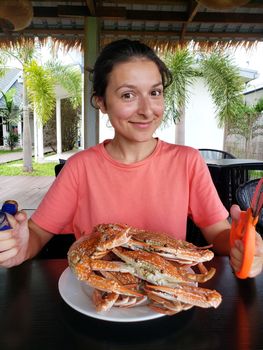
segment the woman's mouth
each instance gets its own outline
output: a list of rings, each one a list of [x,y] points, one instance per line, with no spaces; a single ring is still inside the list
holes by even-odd
[[[131,124],[137,128],[141,129],[145,129],[149,127],[150,125],[151,127],[152,121],[149,122],[130,122]]]

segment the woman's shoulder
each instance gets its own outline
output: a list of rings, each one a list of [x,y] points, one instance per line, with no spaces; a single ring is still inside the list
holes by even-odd
[[[179,157],[200,157],[200,153],[199,150],[193,147],[185,145],[182,145],[169,143],[165,141],[161,141],[161,151],[165,153],[170,153],[170,152]]]
[[[96,145],[83,150],[81,150],[76,153],[69,158],[68,157],[67,163],[76,163],[81,162],[84,160],[90,159],[90,160],[95,157],[98,157],[100,150],[102,144],[98,144]]]

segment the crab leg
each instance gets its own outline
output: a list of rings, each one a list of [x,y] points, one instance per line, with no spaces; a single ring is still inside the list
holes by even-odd
[[[93,301],[96,307],[97,312],[104,312],[109,311],[119,297],[119,294],[113,292],[109,293],[104,293],[96,289],[94,289],[92,296]]]
[[[186,310],[187,310],[193,307],[193,305],[184,303],[177,300],[171,301],[169,301],[159,296],[152,292],[148,292],[147,295],[149,299],[150,297],[151,302],[148,306],[157,312],[169,315],[173,315],[181,311]]]
[[[141,298],[135,297],[127,297],[129,298],[124,297],[124,299],[121,295],[121,300],[119,300],[120,298],[114,303],[114,306],[118,306],[124,308],[129,308],[135,306],[137,306],[141,304],[147,300],[147,296],[139,297]]]
[[[161,233],[147,231],[141,230],[132,230],[133,236],[126,244],[129,248],[135,250],[142,249],[150,252],[154,252],[166,258],[177,260],[180,262],[186,263],[186,261],[195,263],[209,261],[214,257],[214,253],[207,248],[211,248],[211,245],[204,247],[197,247],[191,243],[173,238]]]
[[[172,288],[164,286],[147,285],[145,288],[146,292],[150,291],[154,294],[165,299],[172,300],[177,300],[187,304],[189,304],[205,308],[210,307],[217,308],[222,301],[222,297],[217,291],[198,287],[187,285],[179,285],[176,287]]]
[[[104,277],[94,274],[96,273],[91,273],[93,274],[90,274],[89,278],[84,281],[90,286],[99,290],[110,293],[113,292],[117,294],[122,294],[130,296],[142,297],[144,295],[138,292],[121,285],[115,281],[106,279]]]

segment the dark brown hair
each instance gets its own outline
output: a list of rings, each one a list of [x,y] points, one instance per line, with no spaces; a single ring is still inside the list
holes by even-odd
[[[108,77],[111,72],[116,64],[129,61],[134,58],[145,58],[155,63],[159,70],[161,76],[164,89],[168,87],[172,82],[172,75],[171,73],[164,63],[151,48],[144,44],[138,41],[134,41],[127,39],[123,39],[112,42],[103,48],[95,63],[94,68],[92,72],[93,88],[93,92],[91,98],[91,104],[94,106],[93,100],[95,96],[101,97],[105,100],[105,94],[108,82]]]

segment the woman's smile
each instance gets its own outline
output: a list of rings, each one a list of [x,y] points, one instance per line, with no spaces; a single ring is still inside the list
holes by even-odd
[[[136,128],[145,130],[146,129],[150,127],[151,127],[152,123],[152,121],[146,122],[133,121],[129,121],[130,124],[132,124],[132,126]]]

